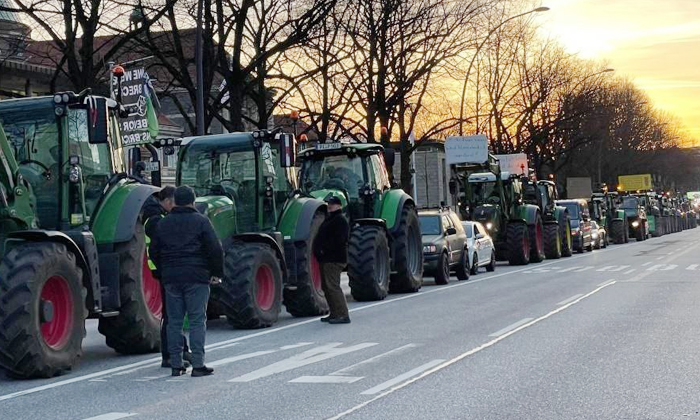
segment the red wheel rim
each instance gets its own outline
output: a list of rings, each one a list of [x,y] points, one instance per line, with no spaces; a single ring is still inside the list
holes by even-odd
[[[162,316],[162,310],[163,308],[160,282],[154,277],[152,272],[149,267],[148,262],[148,256],[144,253],[142,268],[142,289],[144,297],[144,300],[148,309],[151,314],[160,319]]]
[[[260,309],[266,311],[272,308],[275,298],[274,278],[270,267],[266,265],[261,265],[256,272],[256,302]]]
[[[322,286],[322,280],[320,268],[320,264],[318,262],[316,257],[312,254],[310,263],[311,277],[312,283],[315,290],[321,290]]]
[[[50,348],[58,350],[66,344],[70,336],[73,329],[73,298],[67,280],[61,276],[53,276],[44,284],[40,295],[41,301],[45,304],[51,303],[53,310],[53,315],[50,320],[41,324],[41,334],[44,341]]]

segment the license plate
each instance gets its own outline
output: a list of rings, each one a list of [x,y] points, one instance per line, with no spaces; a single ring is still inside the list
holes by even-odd
[[[335,143],[320,143],[316,145],[316,149],[320,151],[329,150],[336,150],[341,149],[342,145],[341,143],[337,143],[333,142]]]

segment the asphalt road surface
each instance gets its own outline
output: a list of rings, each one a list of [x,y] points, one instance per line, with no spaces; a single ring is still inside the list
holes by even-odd
[[[435,286],[429,277],[419,294],[391,295],[385,302],[350,303],[352,325],[325,325],[316,318],[297,319],[285,314],[275,327],[252,331],[230,329],[224,320],[209,323],[207,365],[216,368],[213,377],[169,377],[170,369],[161,369],[159,355],[119,356],[106,347],[93,322],[89,324],[82,363],[71,373],[49,380],[18,381],[0,378],[0,419],[84,420],[149,419],[650,419],[700,418],[700,229],[565,258],[522,267],[499,265],[494,273],[481,272],[462,283],[453,278],[448,286]]]

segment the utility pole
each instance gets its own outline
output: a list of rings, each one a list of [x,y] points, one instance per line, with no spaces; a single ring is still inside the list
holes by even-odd
[[[203,21],[203,0],[198,0],[197,9],[197,22],[195,48],[196,82],[197,89],[196,94],[196,127],[197,135],[204,135],[204,92],[203,69]]]

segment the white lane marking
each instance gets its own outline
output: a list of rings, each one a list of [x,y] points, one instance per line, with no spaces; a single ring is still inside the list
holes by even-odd
[[[622,265],[618,266],[616,265],[612,265],[610,266],[606,266],[596,270],[598,272],[618,272],[630,267],[630,265]]]
[[[584,295],[582,294],[577,294],[565,300],[558,303],[557,306],[565,305],[572,301],[577,299]]]
[[[232,379],[227,382],[248,382],[291,370],[295,369],[342,355],[372,347],[379,343],[361,343],[353,346],[342,348],[337,347],[343,343],[330,343],[307,351],[241,376]]]
[[[678,267],[676,264],[657,264],[647,268],[646,272],[647,271],[668,271],[673,270]]]
[[[362,365],[371,363],[375,362],[380,359],[390,355],[395,354],[407,349],[417,347],[418,345],[413,343],[409,343],[409,344],[396,348],[368,359],[362,361],[341,369],[330,374],[331,375],[344,375],[358,367]]]
[[[290,345],[286,345],[279,348],[282,350],[286,350],[298,348],[314,344],[313,342],[301,342],[296,344]]]
[[[88,382],[107,382],[107,380],[105,379],[92,379],[88,380]]]
[[[365,377],[337,376],[327,375],[329,376],[303,376],[293,379],[288,382],[293,383],[312,383],[335,384],[347,384],[357,382]]]
[[[662,256],[655,259],[657,260],[661,260],[665,258],[666,258],[666,256]]]
[[[595,268],[592,266],[586,266],[582,268],[577,270],[574,270],[574,272],[582,272]]]
[[[161,362],[161,356],[104,370],[31,388],[0,396],[0,401],[3,401],[76,383],[89,380],[139,366],[155,365]],[[434,293],[441,293],[452,288],[468,286],[493,279],[527,271],[529,267],[487,276],[477,279],[433,289],[421,291],[420,293],[410,294],[395,298],[386,299],[382,301],[353,308],[349,312],[353,313],[409,299],[419,298]],[[284,326],[273,328],[207,345],[205,349],[210,351],[218,347],[267,335],[272,334],[316,322],[321,318],[316,317],[310,319],[289,324]],[[632,242],[627,244],[622,244],[610,249],[605,253],[608,254],[629,247],[641,244]],[[567,261],[574,261],[594,255],[593,253],[571,256]],[[561,263],[561,261],[553,261],[548,263],[539,263],[540,267]]]
[[[367,390],[362,392],[361,395],[373,395],[378,393],[399,383],[415,376],[439,365],[446,361],[443,359],[436,359],[389,380],[375,386]]]
[[[652,262],[647,262],[643,264],[642,265],[642,266],[646,266],[652,264]]]
[[[540,322],[556,314],[565,310],[587,298],[614,284],[615,280],[605,285],[597,288],[578,299],[566,305],[560,307],[534,320],[490,341],[457,356],[426,371],[421,374],[395,386],[382,393],[347,410],[327,419],[328,420],[337,420],[361,409],[376,401],[412,384],[424,378],[448,367],[462,360],[494,345],[514,334]]]
[[[278,350],[269,350],[267,351],[259,351],[251,353],[243,354],[222,359],[207,363],[207,365],[211,367],[220,366],[242,360],[246,360],[252,358],[274,353]]]
[[[598,284],[597,287],[604,287],[610,284],[610,283],[615,281],[614,279],[610,279]]]
[[[698,264],[692,264],[686,268],[686,270],[693,271],[695,271],[698,266]]]
[[[631,269],[629,270],[624,272],[623,274],[630,274],[634,272],[635,271],[637,270],[635,269]]]
[[[233,343],[229,344],[215,347],[213,348],[207,349],[208,352],[210,352],[223,349],[225,348],[229,348],[238,345],[238,343]]]
[[[114,413],[109,413],[97,416],[84,419],[85,420],[116,420],[128,417],[134,416],[138,413],[122,413],[112,412]]]
[[[557,271],[559,273],[563,273],[573,271],[582,268],[581,266],[575,266],[571,267]]]
[[[531,321],[533,318],[525,318],[512,324],[496,332],[489,335],[491,337],[497,337],[505,334],[510,331],[515,329],[522,325],[527,323]]]
[[[525,271],[523,271],[523,274],[529,274],[538,273],[536,274],[543,273],[547,273],[560,268],[560,267],[553,266],[555,267],[540,267],[542,266],[534,268],[528,269]]]

